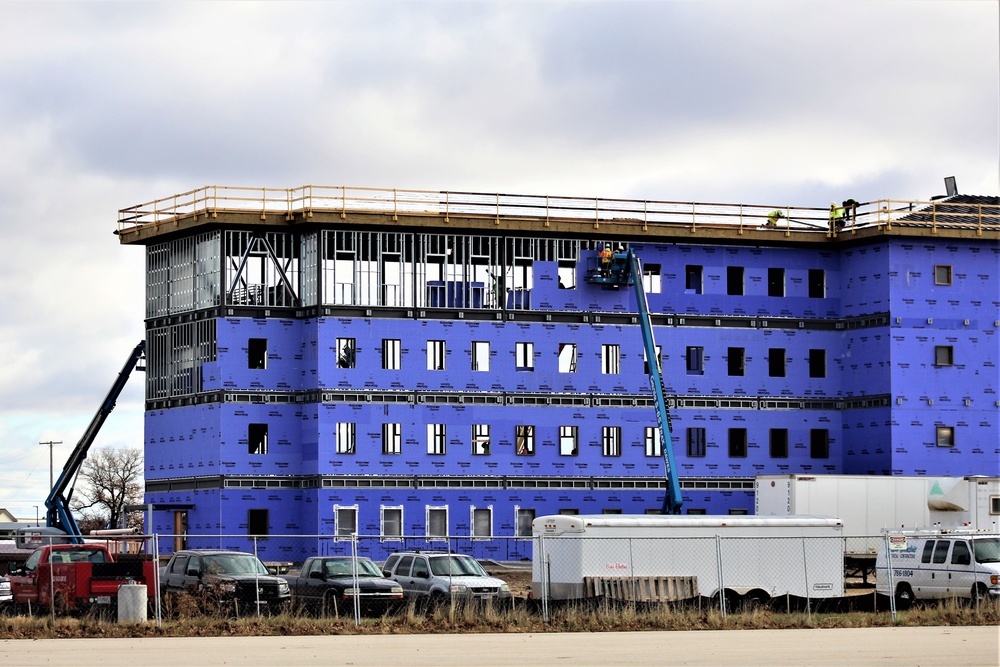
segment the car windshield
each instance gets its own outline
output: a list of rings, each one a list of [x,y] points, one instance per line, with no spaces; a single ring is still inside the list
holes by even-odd
[[[442,557],[436,557],[431,559],[431,569],[434,575],[441,576],[488,576],[484,570],[476,560],[467,556],[446,556]]]
[[[223,574],[236,575],[247,574],[268,575],[267,570],[256,556],[246,554],[225,554],[206,556],[204,560],[205,564],[204,571],[210,574]]]
[[[352,559],[348,558],[346,559],[327,560],[324,564],[324,571],[327,577],[354,577]],[[357,575],[360,577],[384,577],[381,571],[370,559],[357,559]]]
[[[989,563],[1000,562],[1000,538],[991,538],[987,539],[976,539],[972,541],[976,563]]]

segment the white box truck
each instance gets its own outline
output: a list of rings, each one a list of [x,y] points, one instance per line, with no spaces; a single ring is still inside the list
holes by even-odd
[[[895,596],[897,609],[906,609],[915,600],[958,598],[977,600],[1000,600],[1000,535],[965,529],[935,529],[912,531],[888,531],[878,551],[876,567],[876,592]]]
[[[532,597],[558,600],[603,597],[660,601],[700,596],[717,597],[721,590],[729,600],[763,601],[788,594],[805,598],[828,598],[844,596],[842,522],[834,517],[778,517],[687,515],[551,515],[533,520]]]

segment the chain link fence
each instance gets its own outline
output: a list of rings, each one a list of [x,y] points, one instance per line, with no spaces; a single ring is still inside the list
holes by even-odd
[[[547,619],[551,605],[625,604],[630,605],[668,604],[693,605],[726,613],[767,605],[777,610],[834,610],[852,594],[863,593],[874,599],[876,554],[885,544],[885,536],[857,537],[626,537],[556,536],[472,538],[468,536],[290,535],[175,535],[87,537],[86,543],[107,545],[112,563],[130,563],[129,567],[114,569],[112,564],[93,564],[108,581],[140,581],[148,586],[151,618],[161,618],[160,598],[162,569],[177,550],[217,549],[255,554],[271,574],[293,579],[309,556],[336,556],[371,560],[378,570],[392,554],[403,552],[436,552],[474,556],[491,575],[509,583],[515,606],[540,611]],[[12,585],[25,574],[35,576],[37,591],[30,610],[53,615],[79,613],[80,609],[64,602],[79,593],[66,588],[74,562],[58,562],[16,562],[8,558]],[[116,606],[111,592],[89,590],[87,604]],[[21,547],[37,547],[64,541],[57,537],[37,536],[34,542]],[[40,576],[47,566],[50,574]]]

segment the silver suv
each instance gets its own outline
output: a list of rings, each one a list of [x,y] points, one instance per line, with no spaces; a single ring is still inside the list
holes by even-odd
[[[436,606],[451,601],[461,601],[510,600],[511,594],[508,584],[502,580],[489,576],[476,559],[466,555],[418,551],[414,552],[398,552],[389,556],[383,567],[383,573],[401,585],[406,599]]]

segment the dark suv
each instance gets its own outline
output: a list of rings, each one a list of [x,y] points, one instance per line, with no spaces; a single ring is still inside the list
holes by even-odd
[[[397,552],[389,556],[383,567],[383,573],[396,581],[402,586],[404,595],[408,600],[428,603],[432,606],[451,601],[460,601],[511,600],[511,594],[508,584],[502,580],[490,576],[474,557],[465,555],[440,552]]]
[[[239,615],[247,613],[278,613],[288,609],[291,597],[288,582],[282,578],[270,575],[261,561],[253,554],[222,550],[182,550],[174,554],[161,574],[160,588],[164,600],[175,601],[183,593],[193,594],[203,610],[218,608]]]

